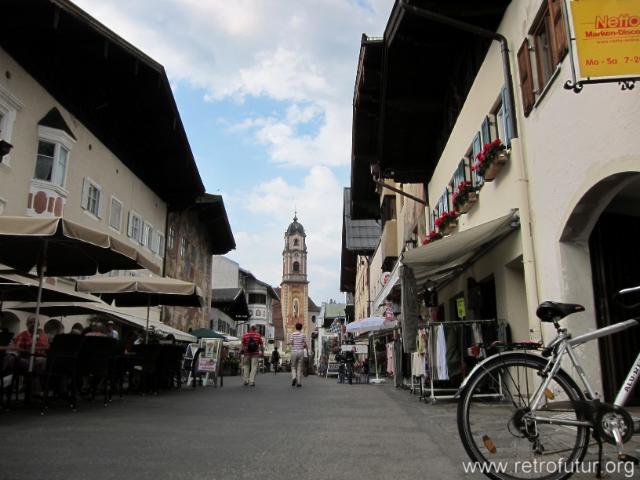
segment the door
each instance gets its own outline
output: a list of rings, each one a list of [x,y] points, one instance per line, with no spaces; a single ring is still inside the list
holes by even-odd
[[[593,278],[597,325],[599,329],[640,315],[640,308],[633,311],[627,311],[619,307],[612,299],[613,295],[621,289],[628,287],[640,285],[640,250],[637,245],[640,234],[640,217],[609,213],[605,212],[601,216],[593,230],[589,241]],[[640,326],[607,337],[599,339],[601,370],[605,402],[612,402],[615,397],[640,349]],[[629,401],[629,405],[640,405],[640,388],[636,387],[635,391]],[[633,299],[638,302],[638,296]]]

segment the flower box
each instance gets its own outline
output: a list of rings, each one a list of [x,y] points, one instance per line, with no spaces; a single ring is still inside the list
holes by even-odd
[[[498,163],[492,163],[487,169],[484,174],[484,180],[487,182],[492,182],[496,177],[501,170],[503,165],[504,164]]]
[[[472,170],[476,171],[480,175],[487,181],[492,181],[497,175],[509,158],[509,154],[505,146],[500,139],[497,139],[492,142],[484,145],[483,150],[476,155],[476,163],[472,166]]]
[[[442,234],[441,233],[434,230],[425,236],[425,238],[421,241],[422,245],[426,245],[442,238]]]
[[[437,228],[439,233],[443,235],[447,235],[451,233],[457,226],[457,222],[458,212],[454,210],[450,212],[443,212],[435,221],[435,225]]]
[[[469,192],[465,201],[458,207],[458,211],[460,214],[464,214],[468,212],[477,201],[477,194],[474,190],[474,192]]]

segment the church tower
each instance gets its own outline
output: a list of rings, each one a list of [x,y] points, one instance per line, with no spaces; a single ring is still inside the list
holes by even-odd
[[[295,329],[295,323],[303,323],[303,331],[308,337],[309,333],[308,320],[308,291],[306,235],[303,227],[298,221],[297,214],[294,214],[293,222],[288,227],[284,235],[285,244],[283,252],[283,273],[281,287],[281,303],[285,334],[285,340]]]

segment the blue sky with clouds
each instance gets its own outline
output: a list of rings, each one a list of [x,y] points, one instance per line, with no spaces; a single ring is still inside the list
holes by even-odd
[[[342,214],[342,189],[349,184],[352,100],[361,35],[382,36],[393,0],[73,0],[76,4],[165,67],[202,178],[208,192],[222,194],[238,248],[227,255],[261,279],[275,286],[280,283],[284,231],[292,219],[295,208],[307,234],[310,295],[316,303],[345,297],[339,291],[339,280]]]

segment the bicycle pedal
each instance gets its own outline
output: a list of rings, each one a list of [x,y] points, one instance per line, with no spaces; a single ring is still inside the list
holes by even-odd
[[[628,454],[619,454],[618,456],[618,460],[625,463],[631,463],[635,465],[639,465],[640,463],[640,459],[637,458]]]

